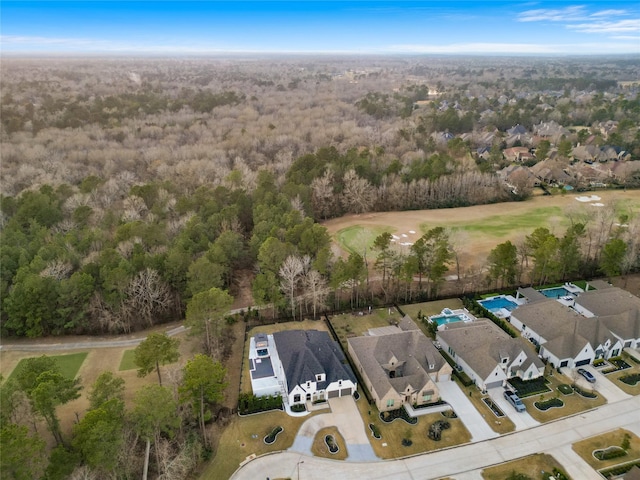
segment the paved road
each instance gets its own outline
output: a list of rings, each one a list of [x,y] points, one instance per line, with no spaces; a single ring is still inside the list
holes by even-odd
[[[234,473],[232,480],[248,480],[285,477],[297,478],[297,467],[300,467],[299,478],[306,480],[323,480],[327,478],[354,479],[370,479],[425,480],[451,477],[460,480],[474,480],[479,478],[478,473],[484,468],[536,453],[544,452],[561,458],[566,471],[572,478],[588,480],[595,477],[581,459],[576,459],[570,451],[570,444],[621,427],[640,433],[640,395],[614,403],[604,405],[591,411],[492,439],[404,459],[368,463],[340,462],[288,452],[279,453],[256,458]]]
[[[87,340],[77,341],[70,341],[69,338],[61,337],[59,343],[35,343],[19,341],[19,342],[0,345],[0,348],[5,351],[24,351],[31,352],[82,349],[109,348],[118,347],[136,346],[146,338],[148,332],[140,332],[138,337],[134,334],[124,337],[122,336],[113,338],[95,337],[87,337]],[[166,330],[167,336],[174,336],[189,329],[183,325]]]

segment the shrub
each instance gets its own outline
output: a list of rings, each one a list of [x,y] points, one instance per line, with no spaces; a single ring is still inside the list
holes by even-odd
[[[413,425],[417,424],[418,420],[417,418],[409,416],[405,408],[403,407],[398,408],[400,409],[392,410],[380,413],[380,419],[386,423],[390,423],[397,419],[401,419],[410,424]]]
[[[596,450],[594,453],[594,457],[599,460],[603,461],[621,457],[627,455],[626,450],[616,446],[612,446],[602,450]]]
[[[402,441],[402,445],[406,447],[407,447],[411,446],[413,442],[412,441],[411,439],[403,438]]]
[[[266,436],[264,438],[264,443],[269,444],[270,444],[274,443],[277,437],[277,435],[283,431],[283,428],[280,426],[276,426],[278,427],[273,428],[271,432]]]
[[[381,434],[379,429],[375,424],[371,423],[370,422],[369,427],[374,437],[374,438],[379,439],[381,438]]]
[[[326,435],[324,439],[325,443],[329,449],[330,453],[334,454],[338,452],[339,448],[335,441],[334,437],[331,435]]]
[[[278,409],[282,409],[282,396],[274,396],[258,397],[252,394],[243,393],[239,395],[238,406],[238,410],[241,415],[249,414]]]
[[[541,411],[545,411],[551,408],[560,408],[564,406],[564,404],[561,399],[555,398],[553,398],[548,400],[539,402],[535,402],[534,405],[537,409]]]
[[[290,409],[292,412],[299,413],[306,411],[306,406],[303,404],[295,404],[291,405]]]
[[[428,432],[428,437],[436,442],[441,440],[442,431],[450,428],[450,422],[443,420],[438,420],[431,425]]]
[[[619,380],[628,385],[633,386],[639,383],[640,381],[640,373],[635,373],[633,374],[627,375],[619,378]]]
[[[562,384],[558,386],[558,389],[562,394],[567,395],[573,394],[573,390],[570,385],[564,384]]]

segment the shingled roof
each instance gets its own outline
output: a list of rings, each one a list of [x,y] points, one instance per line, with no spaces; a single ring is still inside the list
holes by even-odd
[[[404,392],[409,385],[413,389],[420,389],[431,379],[429,372],[437,373],[445,363],[444,359],[426,336],[418,329],[412,329],[415,323],[407,321],[400,325],[407,330],[399,330],[395,333],[378,336],[365,336],[349,338],[348,341],[361,366],[365,370],[375,392],[380,399],[392,388],[397,392]],[[394,370],[398,372],[395,378],[389,378],[389,374],[386,368],[393,362]]]
[[[526,341],[521,338],[512,338],[489,320],[481,319],[474,322],[449,324],[446,328],[438,332],[438,336],[472,367],[476,373],[485,378],[501,363],[503,357],[515,359],[522,350],[527,354],[527,365],[533,363],[540,369],[543,365]]]
[[[292,330],[273,333],[279,357],[286,375],[289,392],[296,386],[306,383],[307,381],[316,382],[316,375],[325,373],[325,381],[316,383],[318,390],[325,389],[328,384],[341,380],[350,380],[355,383],[356,379],[338,343],[332,340],[327,332],[315,330]]]

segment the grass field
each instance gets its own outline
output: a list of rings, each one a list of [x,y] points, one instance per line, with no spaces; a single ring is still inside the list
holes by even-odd
[[[48,356],[54,359],[60,369],[60,373],[65,377],[70,379],[74,379],[88,354],[88,352],[80,352],[71,354],[54,356]],[[21,370],[24,367],[26,358],[19,361],[9,377],[8,380],[15,377]]]
[[[284,450],[291,446],[302,423],[311,416],[292,417],[281,411],[275,411],[243,417],[234,416],[230,423],[222,434],[214,460],[210,462],[199,478],[203,480],[228,480],[246,457],[252,454],[261,455],[268,452]],[[263,442],[263,438],[276,426],[281,426],[284,430],[279,434],[273,444],[268,445]]]
[[[563,194],[565,195],[538,196],[523,202],[511,202],[459,208],[415,211],[385,212],[346,216],[328,221],[324,223],[337,246],[344,252],[363,251],[365,246],[370,250],[373,241],[380,233],[387,231],[403,239],[396,243],[412,243],[424,232],[438,226],[455,230],[460,251],[460,261],[463,269],[484,263],[490,251],[498,244],[509,240],[516,243],[538,227],[546,227],[557,235],[563,235],[569,222],[568,211],[580,212],[589,215],[599,208],[588,203],[576,201],[577,194]],[[602,199],[597,202],[606,205],[615,205],[619,212],[634,216],[640,212],[640,191],[604,191],[595,193]]]
[[[591,466],[597,470],[613,466],[618,464],[640,459],[640,440],[636,435],[629,431],[623,429],[619,429],[614,431],[578,442],[572,445],[573,450]],[[608,460],[598,460],[593,456],[593,452],[598,449],[605,449],[611,446],[620,446],[623,441],[625,433],[629,435],[630,446],[626,456],[616,458]]]
[[[545,454],[536,454],[531,456],[526,457],[510,462],[493,467],[488,468],[482,471],[482,476],[484,480],[503,480],[514,472],[529,475],[543,471],[551,474],[554,467],[564,471],[562,467],[552,456]],[[531,478],[542,478],[542,476],[535,475]]]
[[[124,350],[122,357],[119,367],[118,371],[123,371],[132,370],[137,368],[134,362],[135,358],[134,349]]]
[[[336,234],[336,238],[339,244],[349,252],[356,252],[362,254],[363,250],[363,246],[370,250],[376,238],[381,234],[386,232],[393,233],[395,229],[385,226],[372,226],[364,227],[360,225],[354,225],[342,229]]]

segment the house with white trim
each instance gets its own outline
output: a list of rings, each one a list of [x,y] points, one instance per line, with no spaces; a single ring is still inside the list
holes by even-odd
[[[271,335],[258,334],[250,340],[249,358],[252,388],[255,396],[282,395],[284,402],[290,405],[300,404],[353,394],[357,388],[357,381],[349,365],[339,344],[331,339],[327,331],[309,330],[289,330],[275,333]]]
[[[522,338],[512,338],[490,320],[481,319],[474,322],[466,323],[459,322],[446,325],[444,329],[438,331],[436,338],[443,351],[456,361],[457,366],[482,390],[504,386],[510,378],[516,377],[525,380],[537,378],[544,375],[544,364],[538,357],[533,346]]]
[[[539,299],[519,307],[511,312],[510,323],[520,331],[523,337],[527,338],[540,347],[539,355],[555,367],[567,367],[571,368],[592,363],[597,358],[607,359],[618,355],[627,347],[635,349],[640,348],[640,299],[627,291],[599,282],[596,290],[591,290],[560,299]]]
[[[347,338],[348,351],[364,383],[380,412],[398,409],[405,404],[417,406],[436,402],[441,400],[437,382],[450,381],[452,369],[433,344],[410,318],[405,316],[398,325],[371,329],[363,336]]]

